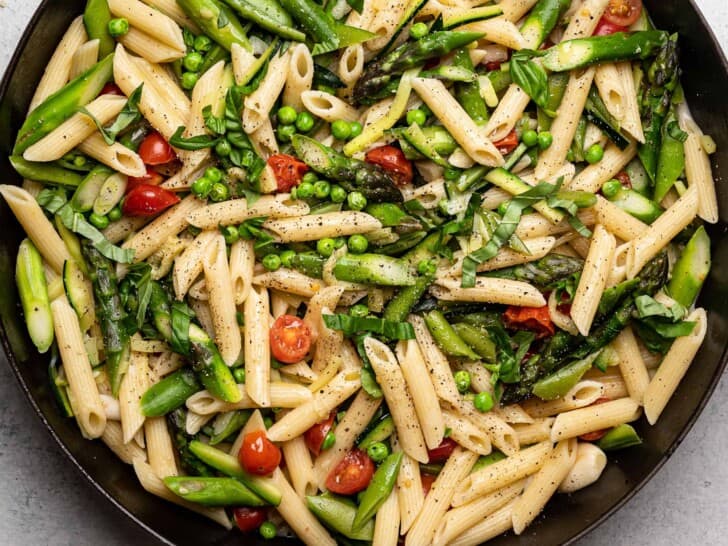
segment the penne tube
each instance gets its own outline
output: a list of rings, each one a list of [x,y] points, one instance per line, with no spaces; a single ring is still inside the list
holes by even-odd
[[[109,146],[100,133],[94,133],[78,145],[78,150],[89,156],[119,172],[128,176],[135,177],[141,177],[146,175],[146,167],[140,156],[135,152],[117,142]]]
[[[576,460],[564,479],[559,485],[558,490],[561,493],[571,493],[580,490],[596,482],[600,477],[607,463],[607,458],[605,454],[597,445],[587,442],[579,442],[577,446]]]
[[[572,16],[568,26],[562,38],[562,41],[591,36],[596,28],[598,23],[610,0],[585,0],[579,7]]]
[[[596,213],[596,219],[598,223],[602,225],[611,233],[625,241],[631,241],[646,231],[649,226],[604,198],[601,195],[597,195],[597,202],[593,208]]]
[[[400,514],[397,495],[396,491],[392,491],[384,502],[377,510],[376,515],[373,539],[373,544],[384,546],[397,546],[399,538],[400,520]]]
[[[130,25],[139,29],[164,44],[180,51],[186,51],[183,35],[179,26],[169,17],[160,11],[155,10],[138,0],[108,0],[109,9],[115,17],[127,19]]]
[[[268,69],[257,90],[246,97],[244,101],[243,122],[244,131],[249,134],[255,132],[269,116],[274,105],[284,87],[288,74],[289,52],[275,56],[269,63]]]
[[[253,285],[279,290],[286,293],[307,297],[312,297],[322,288],[322,284],[321,280],[309,277],[293,269],[281,268],[275,271],[265,273],[255,276],[252,280]]]
[[[489,455],[492,451],[492,446],[489,436],[483,434],[481,429],[464,417],[452,411],[447,410],[443,410],[442,414],[445,426],[450,430],[450,437],[459,445],[470,451],[483,455]]]
[[[622,150],[614,144],[611,143],[606,146],[602,160],[597,163],[588,166],[577,175],[566,187],[571,190],[584,191],[595,193],[599,191],[603,184],[613,178],[636,156],[637,148],[635,143],[631,143],[626,149]]]
[[[617,120],[621,122],[625,119],[627,108],[627,104],[626,91],[622,84],[622,79],[615,63],[605,63],[597,66],[594,81],[596,85],[600,96],[610,114]]]
[[[624,114],[621,125],[623,129],[633,137],[637,142],[645,143],[645,138],[642,125],[633,70],[632,63],[627,61],[627,62],[616,63],[617,74],[624,92]]]
[[[513,501],[487,517],[482,521],[464,532],[451,542],[449,546],[477,546],[508,531],[512,528],[512,511],[516,501]]]
[[[609,428],[635,420],[639,415],[639,405],[633,400],[629,398],[622,398],[562,413],[556,416],[551,432],[551,440],[555,442],[583,435],[595,431]]]
[[[192,212],[187,216],[187,221],[192,225],[201,229],[215,229],[221,226],[239,224],[250,218],[265,217],[272,219],[304,216],[309,213],[309,207],[305,202],[297,201],[289,201],[289,194],[279,194],[275,196],[262,196],[249,207],[246,199],[235,199],[203,206]]]
[[[272,400],[270,384],[271,372],[270,363],[271,359],[270,350],[269,316],[270,316],[268,291],[264,288],[252,288],[249,293],[244,304],[245,330],[244,360],[245,364],[246,380],[245,386],[247,394],[259,405],[263,407],[269,407]],[[233,304],[234,311],[234,303],[228,294],[228,298]]]
[[[327,213],[268,220],[262,226],[275,234],[277,241],[285,243],[290,242],[300,242],[317,240],[328,237],[333,238],[365,233],[382,228],[381,223],[374,217],[363,212],[349,211]]]
[[[515,24],[501,17],[495,17],[495,18],[479,21],[457,27],[457,31],[478,32],[484,34],[484,38],[490,42],[502,45],[510,49],[519,50],[528,47],[527,41],[518,29]]]
[[[203,273],[203,258],[208,246],[215,243],[218,233],[211,231],[202,231],[185,249],[174,261],[173,272],[172,276],[174,289],[177,300],[182,300],[187,293],[194,282]]]
[[[504,304],[531,307],[541,307],[546,305],[546,301],[542,294],[536,288],[529,284],[521,281],[483,277],[478,277],[474,288],[460,288],[460,281],[446,278],[438,279],[430,291],[436,298],[447,301],[461,301]]]
[[[619,368],[630,397],[636,402],[641,405],[643,402],[644,393],[650,381],[648,371],[643,359],[636,339],[631,327],[627,326],[617,337],[613,343],[619,357]]]
[[[306,495],[312,495],[316,493],[318,489],[314,477],[314,470],[310,452],[307,446],[303,436],[299,436],[282,444],[283,455],[293,488],[301,499],[305,499]],[[278,412],[281,417],[284,412]]]
[[[101,439],[111,450],[116,456],[126,464],[131,465],[136,458],[142,461],[146,461],[146,452],[134,442],[126,443],[123,442],[123,435],[120,423],[113,421],[108,421],[104,430]]]
[[[194,22],[184,12],[176,0],[143,0],[145,4],[163,13],[173,20],[181,27],[186,28],[196,34],[200,34],[200,30]]]
[[[417,315],[410,315],[407,320],[413,326],[418,344],[426,365],[432,383],[439,398],[453,405],[457,405],[461,399],[458,391],[447,359],[437,345],[425,323],[423,318]]]
[[[247,393],[245,386],[242,384],[237,386],[241,394],[241,401],[233,403],[225,402],[215,397],[205,389],[189,397],[186,402],[187,409],[201,415],[209,415],[242,409],[250,409],[258,406]],[[270,385],[271,402],[275,407],[288,408],[294,408],[310,402],[312,398],[311,391],[303,385],[273,381]]]
[[[233,43],[231,47],[231,63],[233,67],[234,75],[236,83],[239,84],[247,78],[251,69],[253,68],[256,62],[256,58],[253,53],[238,43]]]
[[[404,452],[397,479],[396,486],[400,515],[400,531],[403,535],[407,532],[419,514],[424,503],[424,495],[419,464]],[[392,452],[401,452],[402,450],[395,433],[391,438]]]
[[[144,58],[151,63],[169,63],[184,57],[186,52],[185,49],[179,49],[170,46],[158,40],[153,36],[132,26],[127,33],[119,38],[119,41],[129,50]]]
[[[69,76],[69,80],[75,79],[89,69],[98,62],[99,50],[99,39],[91,40],[81,45],[74,53],[72,60],[71,68]]]
[[[235,305],[242,305],[247,298],[251,288],[255,264],[254,244],[252,240],[241,240],[235,241],[230,250],[229,266],[232,285],[233,297]]]
[[[144,429],[146,446],[149,462],[156,475],[160,478],[179,475],[175,458],[175,451],[165,417],[154,417],[152,418],[147,418],[144,424]]]
[[[550,433],[554,418],[542,418],[536,420],[530,424],[514,424],[513,427],[521,447],[526,447],[530,445],[550,440]]]
[[[326,121],[331,122],[341,119],[351,122],[359,120],[359,112],[352,106],[335,96],[323,91],[313,90],[307,90],[302,93],[300,99],[305,109],[314,115]]]
[[[709,155],[704,149],[703,140],[704,135],[699,127],[694,121],[686,104],[682,103],[678,107],[678,116],[681,128],[689,135],[684,143],[685,161],[685,172],[687,180],[690,186],[697,186],[699,196],[698,216],[709,223],[716,223],[719,219],[718,203],[715,184],[711,170]]]
[[[148,362],[149,358],[147,354],[132,350],[128,370],[124,375],[119,390],[119,402],[121,422],[125,443],[129,443],[144,426],[145,417],[141,410],[141,398],[151,385],[149,378],[150,371]]]
[[[588,379],[584,379],[576,384],[563,398],[550,401],[543,401],[533,398],[524,402],[522,406],[528,414],[535,418],[543,418],[552,416],[565,412],[591,405],[597,400],[605,395],[605,386],[599,381]]]

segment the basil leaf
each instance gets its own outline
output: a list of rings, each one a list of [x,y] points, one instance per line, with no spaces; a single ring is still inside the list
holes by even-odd
[[[578,217],[574,215],[575,216],[569,216],[567,220],[571,226],[577,233],[583,237],[588,238],[592,237],[592,232],[584,225]]]
[[[191,320],[194,316],[194,311],[183,302],[176,301],[172,303],[170,311],[171,319],[172,335],[170,341],[170,345],[173,351],[185,355],[190,354],[191,346],[189,336],[189,329]]]
[[[136,316],[136,327],[140,330],[144,325],[146,314],[152,295],[152,290],[151,265],[144,263],[131,265],[125,278],[129,281],[136,290],[137,307]]]
[[[225,119],[216,117],[212,113],[212,105],[208,105],[203,108],[202,112],[205,125],[210,132],[216,135],[224,135],[226,131],[226,126]]]
[[[67,202],[67,197],[65,191],[60,188],[53,189],[49,188],[45,188],[39,193],[36,199],[39,205],[50,213],[54,214],[64,206]]]
[[[638,318],[656,317],[669,319],[675,322],[682,320],[687,315],[687,309],[683,306],[676,302],[675,304],[669,307],[659,302],[652,297],[647,295],[640,295],[635,298],[635,303],[638,313]]]
[[[676,323],[670,323],[661,321],[658,319],[651,318],[643,320],[643,322],[663,338],[670,339],[689,335],[693,330],[696,323],[692,321],[683,321]]]
[[[354,10],[358,13],[362,13],[364,1],[362,0],[346,0],[347,4]]]
[[[673,120],[666,124],[666,129],[669,136],[674,139],[680,142],[685,142],[688,137],[688,133],[682,130],[679,125],[678,122]]]
[[[510,63],[510,73],[514,82],[522,88],[524,92],[532,98],[537,105],[546,110],[549,96],[548,91],[548,77],[546,72],[542,66],[532,61],[530,57],[533,55],[533,52],[523,50],[512,55]]]
[[[85,107],[79,108],[79,111],[89,117],[97,127],[107,145],[111,146],[115,143],[117,136],[124,130],[141,119],[141,114],[138,109],[138,105],[140,100],[143,89],[143,83],[135,89],[128,99],[125,105],[113,123],[107,128],[103,127],[99,120]]]
[[[223,10],[220,10],[218,15],[217,24],[217,29],[221,29],[228,25],[230,22],[226,14]]]
[[[134,255],[134,250],[130,249],[126,249],[113,245],[110,241],[105,238],[103,234],[87,221],[82,214],[74,211],[68,203],[56,211],[66,228],[90,240],[95,248],[104,256],[119,263],[132,263]]]
[[[170,145],[181,150],[194,151],[213,147],[222,139],[218,138],[214,138],[208,135],[201,135],[185,138],[182,135],[186,127],[180,126],[169,141]]]
[[[412,325],[407,322],[396,322],[374,317],[354,317],[344,314],[337,314],[333,315],[323,315],[324,324],[329,328],[341,331],[348,336],[363,332],[375,333],[392,340],[406,340],[415,338],[415,334]]]

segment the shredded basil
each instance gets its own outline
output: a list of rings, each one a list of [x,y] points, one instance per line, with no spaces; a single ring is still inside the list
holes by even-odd
[[[324,324],[329,328],[341,331],[347,336],[351,336],[363,332],[368,332],[378,334],[392,340],[406,340],[415,338],[415,334],[412,325],[407,322],[396,322],[374,317],[355,317],[344,314],[337,314],[333,315],[323,315]]]
[[[108,128],[104,128],[98,119],[85,107],[81,107],[79,111],[89,117],[94,123],[103,137],[107,145],[111,146],[115,143],[116,139],[120,133],[141,119],[141,114],[138,107],[142,94],[144,84],[140,84],[129,97],[125,105],[115,120]]]
[[[366,393],[373,397],[378,399],[383,397],[383,393],[377,381],[364,347],[364,340],[372,334],[367,333],[356,335],[353,339],[358,353],[364,365],[361,370],[360,375],[362,387]]]
[[[527,50],[522,50],[513,54],[510,63],[510,73],[514,82],[522,88],[525,93],[531,97],[538,106],[547,111],[549,97],[548,88],[548,77],[546,72],[542,66],[534,62],[531,58],[538,53]]]
[[[170,341],[170,345],[173,351],[182,354],[187,355],[190,353],[191,347],[189,336],[189,329],[191,320],[194,316],[194,311],[183,302],[176,301],[172,303],[170,311],[171,319],[172,335]]]
[[[125,279],[129,281],[135,289],[137,302],[136,317],[136,326],[137,330],[141,330],[144,324],[147,310],[152,296],[152,290],[151,265],[144,263],[131,265]]]
[[[205,125],[210,132],[216,135],[221,135],[225,134],[226,130],[226,123],[224,118],[219,118],[213,115],[211,105],[208,105],[203,108],[202,112]]]
[[[362,13],[364,1],[362,0],[346,0],[347,4],[354,10],[358,13]]]
[[[219,137],[215,138],[208,135],[199,135],[188,138],[182,136],[185,130],[185,126],[179,126],[169,141],[170,145],[181,150],[194,151],[213,147],[220,141]]]

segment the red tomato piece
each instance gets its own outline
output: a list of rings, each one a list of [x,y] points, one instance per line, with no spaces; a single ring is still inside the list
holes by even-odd
[[[431,474],[423,473],[421,475],[422,489],[425,497],[428,495],[437,476]]]
[[[445,462],[450,456],[454,450],[458,445],[455,441],[450,438],[444,438],[439,446],[428,451],[428,463],[431,464]]]
[[[507,155],[511,153],[518,145],[518,138],[515,128],[507,135],[502,139],[493,143],[498,150],[502,155]]]
[[[163,176],[147,165],[147,171],[145,175],[141,177],[128,177],[127,182],[126,193],[128,193],[136,187],[143,184],[157,186],[163,181]]]
[[[267,519],[267,510],[264,508],[238,507],[233,509],[233,514],[236,524],[241,531],[246,533],[258,529]]]
[[[310,169],[306,164],[292,156],[285,154],[274,154],[268,158],[268,163],[271,167],[275,175],[279,192],[288,192],[295,186],[299,185],[304,174]]]
[[[609,429],[599,429],[601,430],[594,431],[584,434],[578,437],[583,441],[595,442],[601,439],[607,433]],[[596,405],[604,403],[610,401],[610,398],[606,397],[600,397],[591,405]]]
[[[298,362],[304,358],[308,352],[311,346],[311,332],[309,328],[302,319],[291,315],[281,315],[274,323],[270,330],[270,339],[271,351],[275,359],[285,363],[290,364]]]
[[[125,96],[119,87],[114,83],[108,83],[101,89],[100,95],[104,95],[108,94],[112,95]]]
[[[327,435],[333,426],[335,416],[335,412],[332,412],[327,419],[315,424],[304,433],[305,442],[309,450],[317,457],[321,451],[321,447]]]
[[[363,490],[368,486],[374,473],[374,464],[364,451],[357,449],[352,449],[346,455],[330,473],[327,478],[325,486],[328,490],[334,493],[344,495],[351,495]]]
[[[273,472],[279,465],[281,461],[281,450],[267,438],[266,433],[262,430],[258,430],[245,435],[238,456],[240,463],[247,472],[257,475],[267,475]]]
[[[624,32],[626,29],[626,27],[621,26],[611,23],[602,17],[598,23],[596,28],[593,34],[595,36],[605,36],[613,34],[619,32]]]
[[[512,328],[530,330],[536,332],[538,338],[549,336],[555,334],[555,328],[550,317],[548,306],[545,306],[537,308],[531,307],[509,306],[503,316],[506,326]]]
[[[122,210],[125,216],[152,216],[166,209],[180,201],[180,199],[175,193],[160,187],[148,184],[140,184],[128,192],[124,200]]]
[[[148,165],[160,165],[168,163],[176,158],[175,152],[167,141],[157,131],[152,131],[145,137],[140,146],[138,152],[143,161]]]
[[[631,178],[630,177],[625,171],[620,171],[615,177],[615,179],[619,180],[624,187],[630,189],[632,188]]]
[[[640,17],[642,10],[642,0],[610,0],[608,5],[604,13],[603,18],[608,22],[614,25],[618,25],[624,27],[628,27],[635,23]]]
[[[371,150],[367,153],[365,158],[367,162],[378,165],[388,172],[397,186],[402,186],[411,182],[413,177],[413,170],[412,163],[408,160],[400,149],[393,146],[385,145]]]
[[[485,64],[486,70],[489,71],[500,70],[502,62],[498,61],[492,61]]]

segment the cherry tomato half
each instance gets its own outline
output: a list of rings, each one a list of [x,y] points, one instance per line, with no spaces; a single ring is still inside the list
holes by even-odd
[[[518,145],[518,138],[515,128],[507,135],[502,139],[493,143],[498,150],[502,155],[507,155],[511,153]]]
[[[145,137],[140,146],[138,152],[145,164],[150,165],[162,165],[176,159],[175,152],[167,141],[157,131],[152,131]]]
[[[299,185],[303,176],[309,169],[306,164],[292,156],[285,154],[274,154],[268,158],[268,163],[272,168],[276,178],[278,191],[281,192],[288,192],[295,186]]]
[[[595,442],[599,440],[604,436],[605,436],[609,429],[602,429],[594,431],[578,436],[582,441]],[[596,405],[604,403],[610,401],[610,398],[606,397],[600,397],[591,405]]]
[[[422,488],[424,496],[428,495],[437,476],[432,474],[422,473],[421,478]]]
[[[628,173],[624,171],[620,171],[615,177],[615,179],[619,180],[624,187],[631,190],[632,186],[631,179]]]
[[[411,182],[413,177],[413,170],[412,163],[408,160],[400,149],[393,146],[386,145],[370,150],[366,155],[366,161],[370,163],[378,165],[388,172],[389,175],[393,178],[396,185],[401,186],[405,185]]]
[[[104,95],[108,94],[112,95],[125,96],[119,87],[114,83],[108,83],[101,89],[100,95]]]
[[[374,472],[374,464],[364,451],[357,449],[353,449],[347,453],[345,457],[339,463],[331,472],[328,476],[325,484],[327,489],[334,493],[344,495],[351,495],[363,490],[369,485]]]
[[[509,306],[503,316],[506,326],[510,328],[530,330],[535,332],[538,338],[549,336],[555,334],[555,328],[550,317],[548,306],[536,308],[532,307]]]
[[[302,319],[291,315],[281,315],[274,323],[270,330],[270,342],[272,355],[275,359],[285,363],[290,364],[298,362],[304,358],[308,352],[311,346],[311,332],[309,328]]]
[[[315,424],[304,433],[305,442],[309,450],[316,456],[318,456],[321,450],[322,445],[326,436],[333,426],[335,416],[335,412],[332,412],[327,419]]]
[[[605,36],[613,34],[619,32],[624,32],[627,28],[625,27],[611,23],[602,17],[598,23],[596,28],[593,34],[595,36]]]
[[[439,446],[428,451],[428,463],[431,464],[445,462],[450,456],[458,444],[450,438],[444,438]]]
[[[267,519],[267,510],[264,508],[239,507],[233,509],[233,514],[237,527],[243,532],[250,532],[259,528]]]
[[[140,184],[128,192],[124,200],[122,210],[125,216],[152,216],[164,210],[180,201],[180,198],[174,193],[161,187],[148,184]]]
[[[642,0],[610,0],[608,5],[604,13],[603,17],[607,22],[624,27],[628,27],[636,22],[640,17],[642,9]]]
[[[147,171],[145,175],[140,177],[128,177],[127,182],[126,193],[128,193],[136,187],[143,184],[157,186],[163,181],[163,176],[147,165]]]
[[[258,430],[245,435],[238,456],[240,463],[247,472],[257,475],[267,475],[273,472],[279,465],[281,461],[281,452],[279,448],[269,440],[263,430]]]

